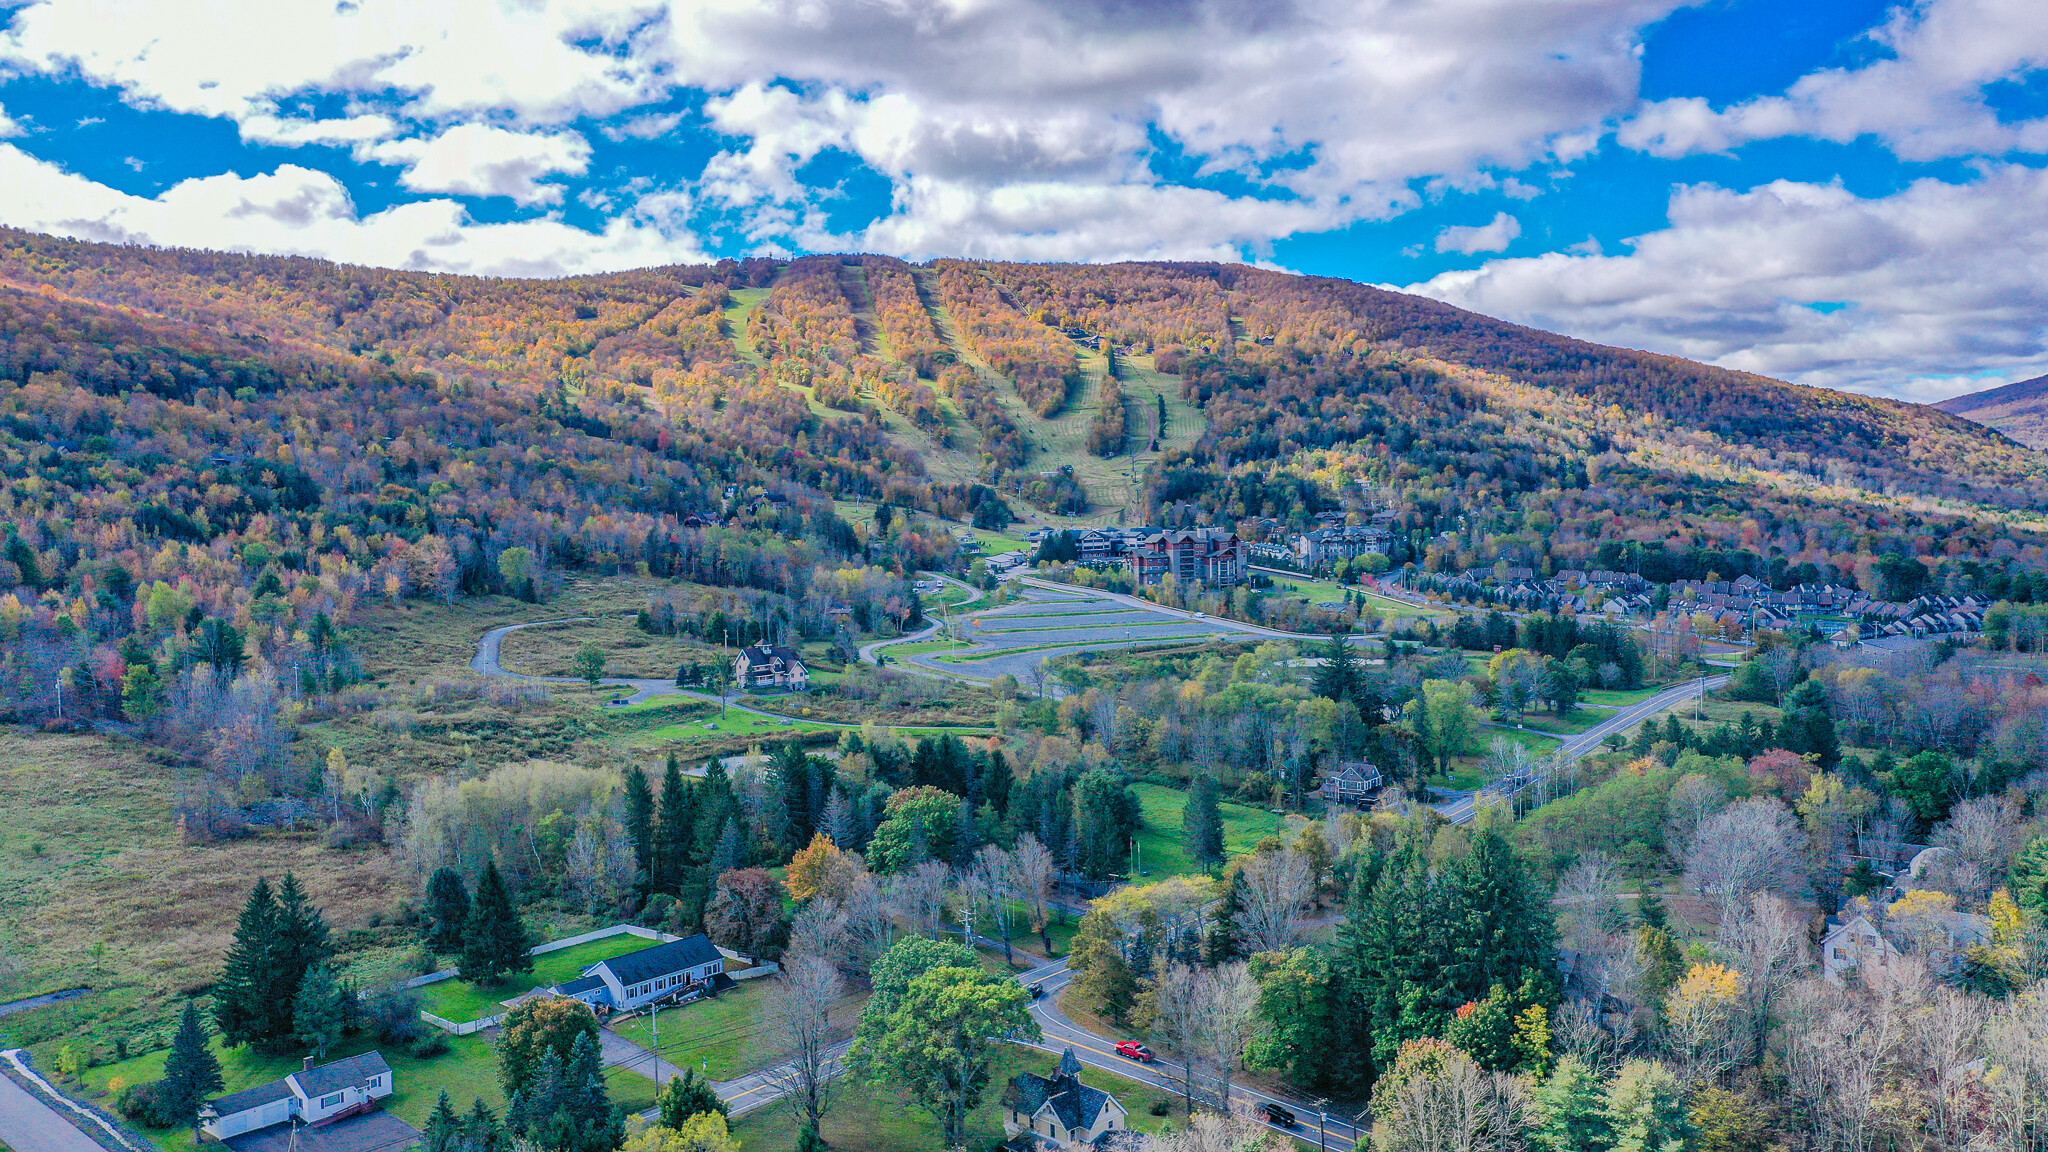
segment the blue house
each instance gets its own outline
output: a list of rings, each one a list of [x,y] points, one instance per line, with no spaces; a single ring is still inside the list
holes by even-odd
[[[581,978],[555,986],[548,991],[584,1002],[589,1005],[623,1012],[690,994],[731,980],[724,975],[725,958],[707,936],[702,933],[599,962],[586,969]]]

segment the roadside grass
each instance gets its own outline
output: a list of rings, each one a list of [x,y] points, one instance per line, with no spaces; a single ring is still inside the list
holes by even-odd
[[[717,997],[663,1010],[658,1016],[662,1058],[678,1067],[689,1067],[722,1082],[783,1062],[791,1052],[766,1012],[770,983],[775,977],[746,981]],[[835,1037],[850,1035],[868,996],[864,993],[843,997],[833,1005],[830,1018]],[[655,1022],[644,1014],[611,1024],[611,1030],[644,1050],[654,1051]]]
[[[385,1109],[400,1119],[422,1129],[444,1090],[457,1110],[464,1111],[478,1098],[502,1116],[507,1103],[500,1086],[496,1055],[489,1042],[478,1036],[448,1037],[449,1051],[441,1056],[418,1060],[399,1046],[379,1045],[366,1037],[352,1039],[329,1051],[322,1063],[373,1050],[381,1051],[393,1070],[394,1093],[384,1102]],[[263,1055],[246,1046],[224,1050],[216,1037],[212,1045],[221,1064],[225,1092],[231,1093],[278,1079],[301,1068],[298,1054]],[[159,1051],[86,1071],[81,1077],[98,1105],[111,1111],[121,1086],[159,1079],[167,1051]],[[652,1105],[656,1091],[649,1077],[623,1068],[606,1068],[605,1077],[611,1100],[638,1111]],[[195,1152],[191,1129],[155,1132],[130,1124],[164,1152]]]
[[[1185,791],[1151,783],[1138,783],[1131,786],[1140,803],[1144,827],[1136,837],[1139,874],[1132,879],[1139,882],[1204,871],[1186,854],[1182,831],[1182,817],[1188,799]],[[1226,854],[1233,856],[1251,851],[1263,837],[1283,834],[1287,824],[1281,815],[1227,800],[1218,804],[1223,821]]]
[[[956,640],[933,639],[929,640],[888,645],[878,649],[878,654],[885,654],[895,657],[900,657],[952,651],[975,646],[970,643]]]
[[[701,719],[664,725],[634,734],[625,741],[632,747],[651,747],[677,742],[683,743],[722,740],[739,737],[785,735],[828,730],[839,726],[816,723],[770,719],[729,708],[722,716],[714,712]]]
[[[986,622],[977,622],[975,626],[977,631],[992,635],[1006,635],[1085,630],[1126,629],[1185,625],[1188,621],[1184,619],[1137,619],[1127,621],[1100,623],[1064,623],[1035,627],[1013,628],[990,628]],[[1036,619],[1027,617],[1009,617],[1013,620]]]
[[[969,654],[935,657],[938,661],[948,664],[970,664],[1005,656],[1044,651],[1082,648],[1099,645],[1113,645],[1127,651],[1142,651],[1169,645],[1183,644],[1191,639],[1199,641],[1204,637],[1184,637],[1145,643],[1130,643],[1110,638],[1020,646],[1003,646]]]
[[[1587,689],[1581,691],[1580,697],[1581,703],[1619,707],[1630,707],[1647,701],[1666,688],[1663,687],[1647,687],[1633,690]]]
[[[910,1101],[901,1090],[887,1085],[840,1084],[833,1107],[822,1122],[820,1134],[836,1152],[912,1152],[939,1147],[938,1125],[931,1115]],[[989,1147],[1003,1140],[1001,1098],[1007,1082],[1024,1071],[1047,1075],[1058,1065],[1058,1054],[1011,1044],[993,1059],[990,1080],[981,1105],[969,1116],[966,1145],[972,1148]],[[1178,1121],[1174,1117],[1153,1117],[1149,1110],[1156,1101],[1176,1102],[1179,1097],[1112,1073],[1084,1067],[1082,1082],[1115,1096],[1128,1111],[1128,1126],[1145,1134],[1169,1131]],[[764,1152],[796,1146],[797,1125],[788,1108],[767,1105],[735,1120],[732,1130],[746,1149]]]
[[[1573,735],[1584,732],[1614,717],[1613,713],[1605,709],[1595,710],[1582,708],[1563,716],[1547,713],[1526,713],[1517,720],[1523,728],[1556,735]]]
[[[337,937],[352,938],[348,974],[367,983],[387,979],[416,934],[395,924],[396,910],[411,891],[384,849],[325,849],[317,832],[280,832],[203,846],[183,843],[172,808],[183,770],[177,762],[119,736],[47,734],[0,728],[0,923],[18,995],[88,985],[95,990],[83,997],[0,1018],[5,1045],[29,1047],[43,1068],[55,1068],[58,1045],[72,1039],[82,1054],[105,1059],[121,1041],[137,1052],[168,1042],[185,995],[211,986],[254,878],[294,873],[323,910]]]
[[[655,946],[655,942],[628,933],[533,957],[535,967],[531,973],[514,974],[497,986],[484,988],[456,978],[427,985],[419,989],[423,1010],[458,1024],[507,1011],[501,1004],[534,989],[581,977],[584,968],[604,960]]]

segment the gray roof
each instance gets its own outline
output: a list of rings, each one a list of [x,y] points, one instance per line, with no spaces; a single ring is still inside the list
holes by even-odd
[[[803,665],[802,657],[792,648],[779,645],[769,645],[764,642],[741,650],[741,656],[747,663],[749,669],[770,667],[775,659],[780,659],[787,665]]]
[[[1079,1080],[1080,1064],[1070,1047],[1065,1052],[1053,1076],[1045,1077],[1030,1073],[1019,1074],[1011,1080],[1007,1103],[1022,1115],[1031,1116],[1048,1106],[1067,1130],[1085,1130],[1094,1124],[1111,1097],[1107,1093],[1084,1084]]]
[[[228,1139],[222,1143],[233,1152],[294,1152],[355,1152],[396,1152],[419,1145],[422,1133],[388,1112],[377,1111],[334,1122],[310,1127],[281,1123]]]
[[[601,962],[590,970],[605,968],[623,985],[631,985],[700,966],[720,959],[720,954],[706,935],[700,933],[672,942],[658,945]]]
[[[217,1098],[209,1102],[218,1116],[224,1117],[255,1108],[294,1095],[290,1085],[284,1078]]]
[[[552,990],[559,994],[567,996],[573,996],[605,986],[602,977],[594,975],[590,975],[557,985]]]
[[[301,1090],[309,1097],[315,1097],[362,1083],[373,1076],[390,1073],[391,1069],[379,1051],[374,1050],[293,1074]]]

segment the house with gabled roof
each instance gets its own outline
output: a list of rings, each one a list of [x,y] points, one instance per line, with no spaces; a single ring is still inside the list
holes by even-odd
[[[317,1066],[307,1057],[304,1068],[281,1079],[207,1101],[200,1109],[201,1131],[213,1140],[223,1142],[278,1126],[326,1126],[374,1111],[394,1092],[394,1073],[382,1055],[375,1050]]]
[[[576,999],[596,1008],[625,1011],[686,996],[718,985],[733,986],[730,977],[725,976],[725,957],[705,934],[701,933],[598,962],[588,967],[580,978],[549,988],[547,992]]]
[[[1011,1137],[1006,1146],[1018,1152],[1097,1152],[1118,1142],[1120,1133],[1128,1133],[1126,1109],[1111,1095],[1081,1082],[1081,1065],[1071,1048],[1067,1048],[1051,1077],[1025,1072],[1011,1079],[1003,1095],[1005,1132]]]
[[[741,650],[735,661],[734,682],[743,689],[778,688],[800,691],[808,689],[808,667],[794,648],[782,645],[772,645],[764,641]]]
[[[1325,776],[1318,790],[1319,796],[1329,802],[1364,806],[1372,803],[1385,782],[1382,771],[1369,761],[1343,761],[1336,770]]]

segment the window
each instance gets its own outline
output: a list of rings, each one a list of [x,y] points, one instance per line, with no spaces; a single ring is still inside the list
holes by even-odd
[[[374,1089],[382,1086],[382,1075],[370,1077],[368,1083],[368,1087]]]
[[[323,1109],[339,1104],[343,1099],[343,1093],[336,1093],[331,1095],[325,1096],[320,1099],[318,1106]]]

